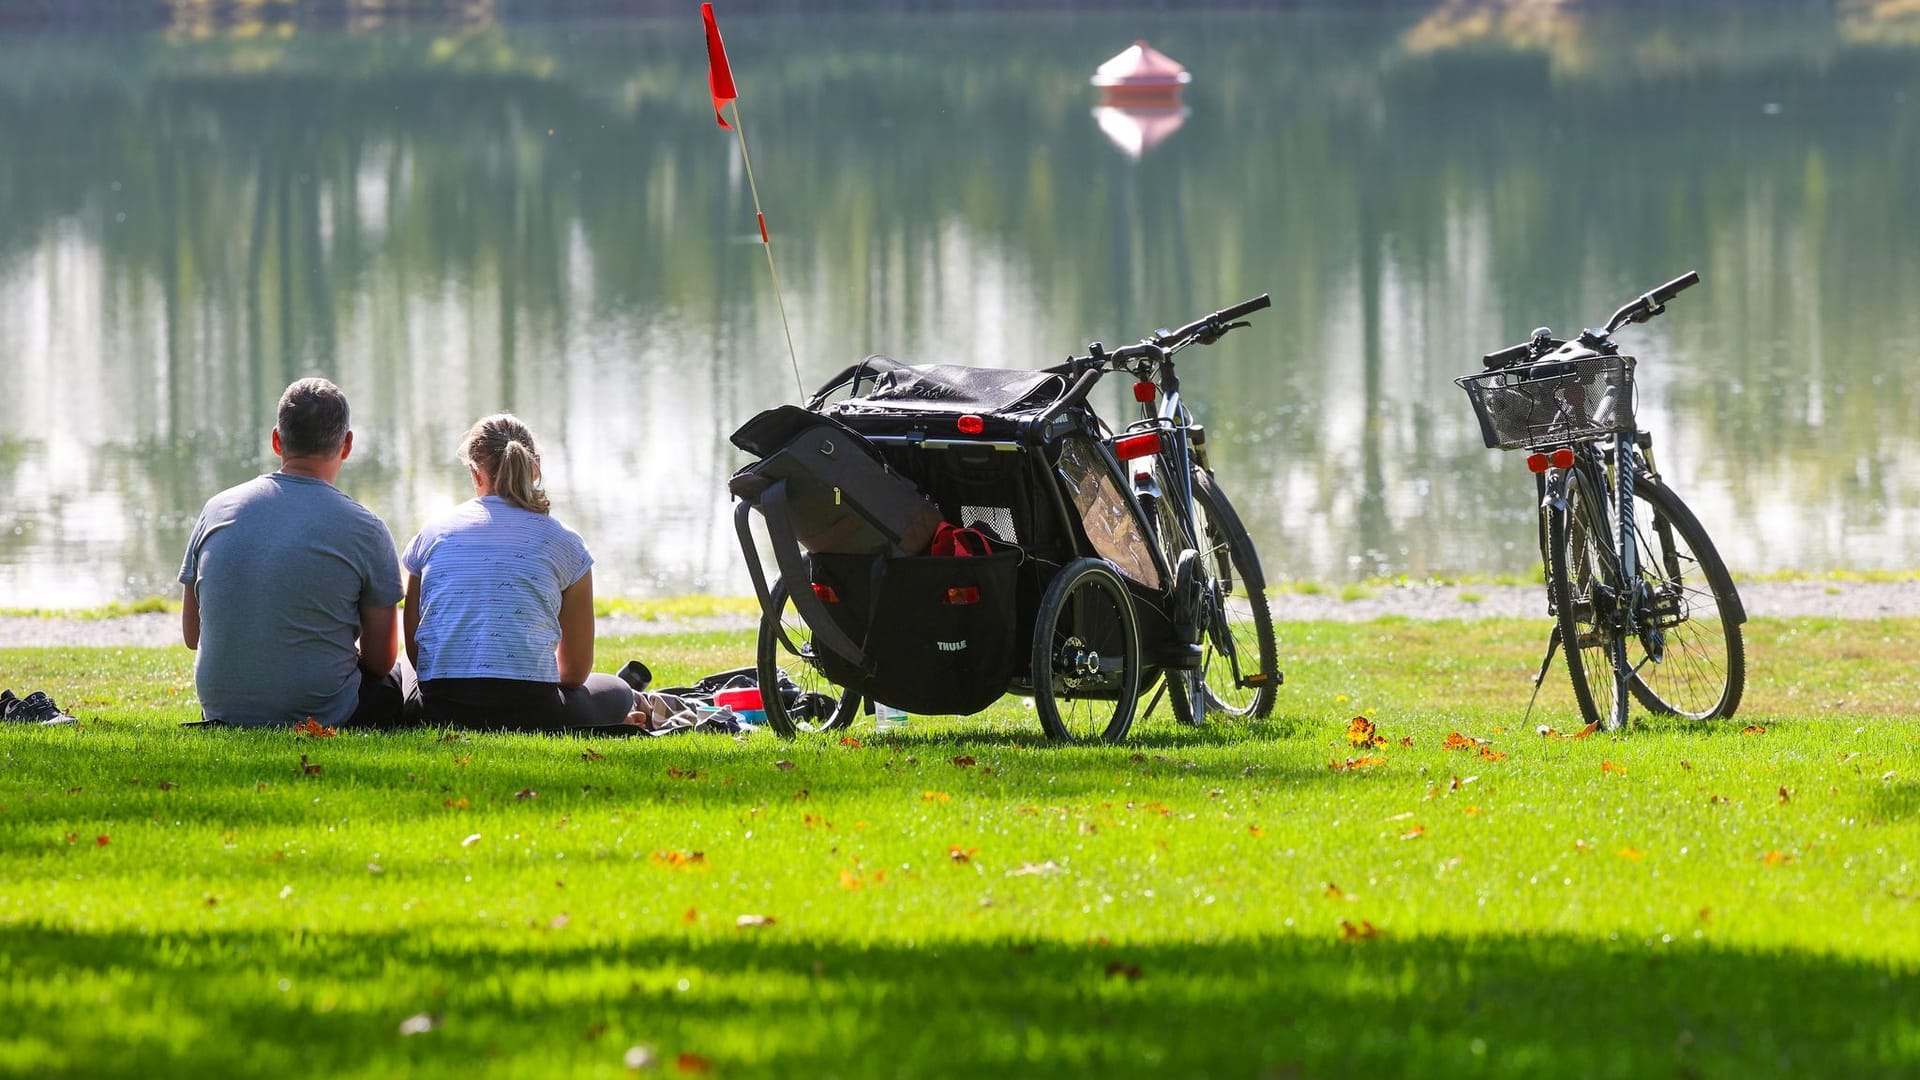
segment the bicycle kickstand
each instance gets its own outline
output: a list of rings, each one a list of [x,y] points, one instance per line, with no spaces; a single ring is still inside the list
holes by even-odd
[[[1556,651],[1561,643],[1561,628],[1557,622],[1551,633],[1546,653],[1541,665],[1533,680],[1533,691],[1523,720],[1523,724],[1530,720],[1531,710],[1537,700],[1539,690]]]

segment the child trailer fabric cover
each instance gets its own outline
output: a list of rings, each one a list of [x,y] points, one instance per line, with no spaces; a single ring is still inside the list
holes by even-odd
[[[735,525],[764,612],[772,603],[748,523],[748,508],[759,509],[766,521],[774,556],[795,608],[812,630],[821,671],[833,682],[913,713],[975,713],[1005,694],[1019,652],[1014,637],[1018,551],[964,557],[923,555],[944,520],[913,482],[890,468],[865,437],[834,419],[787,404],[762,412],[734,434],[734,444],[762,459],[738,471],[728,485],[740,502]]]

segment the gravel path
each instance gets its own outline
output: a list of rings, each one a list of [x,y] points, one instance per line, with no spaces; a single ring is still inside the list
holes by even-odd
[[[1419,619],[1546,618],[1544,590],[1534,586],[1379,586],[1346,600],[1333,590],[1317,594],[1281,593],[1274,598],[1276,616],[1282,620],[1366,621],[1388,615]],[[1920,581],[1877,583],[1817,582],[1749,582],[1739,588],[1751,616],[1864,618],[1920,616]],[[38,646],[163,646],[179,644],[179,617],[170,613],[149,613],[101,619],[71,619],[44,617],[0,617],[0,648]],[[601,637],[744,628],[753,624],[744,616],[681,621],[657,621],[623,617],[601,618],[597,628]]]

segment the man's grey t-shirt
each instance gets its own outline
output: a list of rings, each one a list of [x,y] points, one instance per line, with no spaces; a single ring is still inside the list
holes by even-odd
[[[196,590],[202,626],[195,681],[205,717],[237,726],[297,725],[308,717],[332,727],[352,717],[360,688],[357,642],[361,608],[391,606],[403,596],[395,546],[388,528],[378,517],[324,480],[275,472],[221,492],[208,501],[195,526],[178,579]]]

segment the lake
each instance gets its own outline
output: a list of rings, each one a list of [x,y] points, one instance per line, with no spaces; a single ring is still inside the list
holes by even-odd
[[[1640,407],[1665,473],[1706,524],[1735,573],[1920,568],[1920,150],[1920,19],[1850,17],[1813,6],[1477,19],[1460,5],[1419,12],[722,16],[801,379],[811,385],[871,352],[911,361],[1037,368],[1267,291],[1274,307],[1182,369],[1218,471],[1276,581],[1527,572],[1534,568],[1531,479],[1518,456],[1485,449],[1457,377],[1540,324],[1570,332],[1689,268],[1705,279],[1654,322],[1621,335],[1640,356]],[[471,494],[454,445],[475,417],[510,409],[541,433],[555,509],[594,549],[601,595],[746,594],[724,481],[744,460],[727,435],[759,409],[797,397],[795,376],[737,142],[713,122],[698,15],[617,23],[387,28],[265,26],[0,35],[0,607],[89,605],[179,592],[174,580],[193,518],[208,494],[269,469],[273,405],[291,378],[326,374],[353,400],[356,448],[340,483],[406,540],[427,517]],[[1182,108],[1145,117],[1096,112],[1093,68],[1142,37],[1192,71]],[[1114,379],[1098,400],[1118,416],[1127,390]]]

